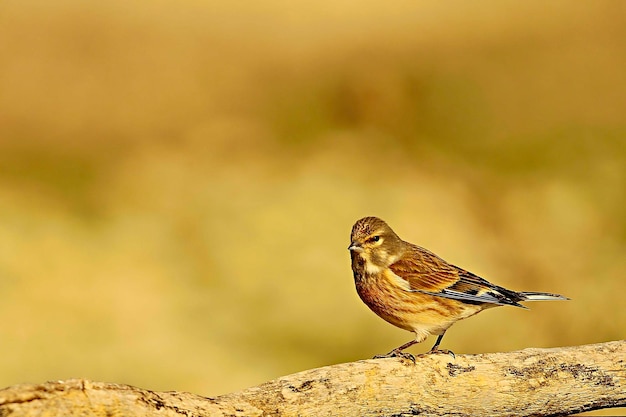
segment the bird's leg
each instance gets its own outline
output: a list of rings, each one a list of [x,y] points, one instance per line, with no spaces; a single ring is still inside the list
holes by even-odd
[[[446,349],[439,349],[439,346],[444,335],[445,335],[445,331],[440,335],[439,335],[435,343],[431,349],[428,353],[429,354],[439,354],[437,353],[449,354],[454,358],[455,358],[455,354],[451,351]]]
[[[415,356],[407,352],[401,352],[405,349],[419,342],[416,338],[394,349],[386,354],[382,355],[378,355],[374,356],[374,359],[384,358],[397,357],[408,359],[415,363]]]

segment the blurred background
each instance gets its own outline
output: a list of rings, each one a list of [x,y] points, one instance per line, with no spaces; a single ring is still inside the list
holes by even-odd
[[[400,236],[492,281],[512,289],[557,292],[573,298],[571,302],[533,303],[530,311],[500,307],[453,326],[442,346],[463,354],[594,343],[625,338],[626,330],[623,296],[626,286],[626,3],[619,0],[586,2],[424,0],[389,3],[369,1],[321,1],[298,4],[282,1],[110,1],[106,2],[9,0],[0,6],[0,385],[79,377],[134,385],[155,390],[182,390],[204,395],[220,395],[305,369],[373,357],[407,341],[413,336],[380,320],[362,304],[355,292],[347,248],[351,226],[360,216],[375,215],[385,219]],[[410,352],[428,351],[432,338]]]

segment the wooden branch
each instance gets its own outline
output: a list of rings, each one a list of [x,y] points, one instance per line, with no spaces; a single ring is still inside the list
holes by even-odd
[[[448,355],[429,355],[417,358],[416,363],[395,358],[359,361],[304,371],[235,393],[209,398],[182,392],[154,392],[125,385],[87,381],[78,379],[34,385],[19,385],[0,390],[0,416],[181,416],[408,416],[412,415],[499,416],[509,415],[528,416],[562,415],[602,408],[626,406],[626,340],[592,345],[550,349],[527,349],[515,352],[472,355],[458,355],[455,359]]]

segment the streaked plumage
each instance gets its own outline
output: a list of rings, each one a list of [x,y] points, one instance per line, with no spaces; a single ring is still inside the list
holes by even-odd
[[[374,217],[366,217],[357,221],[352,229],[350,247],[353,273],[358,294],[364,303],[381,318],[398,327],[416,333],[416,338],[383,356],[413,356],[402,353],[402,350],[433,335],[439,336],[430,352],[443,352],[437,348],[446,330],[457,321],[471,316],[487,308],[505,305],[526,308],[519,302],[541,300],[567,300],[562,295],[533,292],[517,292],[495,285],[472,273],[447,262],[425,248],[404,241],[381,219]]]

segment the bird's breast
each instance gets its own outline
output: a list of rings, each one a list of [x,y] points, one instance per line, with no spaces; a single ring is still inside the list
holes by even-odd
[[[382,318],[395,325],[406,330],[413,331],[413,328],[407,320],[408,317],[413,315],[419,307],[419,303],[416,303],[418,296],[414,293],[409,292],[402,288],[391,278],[387,277],[385,271],[373,274],[364,270],[360,273],[355,272],[355,283],[358,295],[365,304],[374,312]]]
[[[388,269],[378,274],[371,274],[364,269],[359,272],[355,271],[355,283],[358,295],[365,304],[375,313],[388,322],[403,329],[422,333],[439,334],[457,320],[476,313],[481,309],[476,306],[467,306],[458,301],[412,291],[407,286],[407,282]]]

